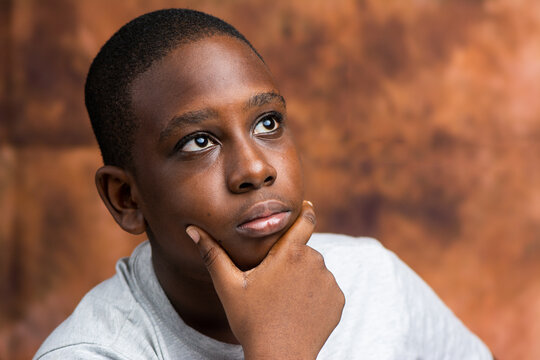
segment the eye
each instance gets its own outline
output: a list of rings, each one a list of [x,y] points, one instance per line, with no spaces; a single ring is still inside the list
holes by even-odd
[[[269,133],[274,131],[280,127],[281,119],[280,115],[274,114],[270,114],[265,116],[256,124],[254,131],[254,134],[260,134]]]
[[[217,144],[208,136],[203,134],[197,134],[192,137],[186,141],[179,147],[180,151],[187,152],[194,152],[201,151]]]

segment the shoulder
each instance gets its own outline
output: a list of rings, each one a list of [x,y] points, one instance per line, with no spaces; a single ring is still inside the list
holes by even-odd
[[[406,295],[403,291],[401,279],[410,269],[395,256],[392,252],[388,250],[377,240],[369,237],[353,237],[345,235],[322,233],[313,234],[308,244],[323,255],[326,267],[332,272],[342,290],[348,299],[355,299],[360,295],[364,302],[373,299],[373,306],[385,306],[381,299],[386,299],[394,304],[391,308],[395,309],[401,306]]]
[[[349,339],[351,343],[358,344],[358,351],[369,348],[373,350],[378,349],[383,353],[392,350],[396,356],[408,354],[402,358],[413,358],[434,355],[434,358],[469,358],[473,354],[480,359],[491,359],[489,352],[483,343],[463,325],[425,282],[408,266],[377,240],[370,238],[331,234],[314,234],[308,244],[321,253],[329,270],[333,273],[346,298],[346,303],[341,322],[331,339]]]
[[[353,237],[346,235],[326,233],[315,233],[307,244],[321,253],[324,257],[326,266],[336,275],[343,276],[347,278],[354,274],[355,277],[361,274],[378,273],[377,279],[370,280],[381,280],[390,275],[394,275],[397,257],[390,251],[385,248],[380,242],[375,239],[367,237]]]
[[[343,234],[327,233],[314,233],[308,243],[310,246],[322,249],[338,249],[363,248],[384,249],[380,242],[373,238],[367,237],[355,237]]]
[[[66,346],[52,349],[37,355],[33,358],[36,360],[62,360],[77,359],[110,360],[128,360],[129,358],[120,353],[98,344],[77,343],[75,344],[70,344]]]
[[[139,304],[136,293],[133,288],[128,258],[118,261],[116,275],[98,285],[85,295],[72,314],[49,335],[36,354],[34,359],[107,358],[118,359],[131,358],[154,358],[156,338],[152,331],[153,325],[143,308]]]
[[[354,237],[342,234],[326,233],[314,233],[307,244],[320,252],[330,256],[334,256],[343,253],[349,253],[352,251],[362,251],[362,255],[385,255],[388,251],[378,240],[368,237]]]

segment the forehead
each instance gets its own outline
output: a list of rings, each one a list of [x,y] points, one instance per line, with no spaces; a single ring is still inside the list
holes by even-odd
[[[160,127],[169,119],[179,113],[187,111],[195,111],[202,108],[217,108],[243,102],[255,93],[262,92],[279,92],[267,67],[248,45],[235,38],[220,35],[201,39],[195,42],[183,45],[172,51],[163,59],[153,64],[146,72],[142,74],[133,82],[131,90],[132,100],[132,107],[137,117],[143,124]]]

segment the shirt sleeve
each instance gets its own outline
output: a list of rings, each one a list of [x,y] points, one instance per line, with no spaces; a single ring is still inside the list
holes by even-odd
[[[471,359],[490,360],[494,358],[484,343],[463,324],[420,277],[394,254],[390,252],[393,263],[398,286],[404,298],[408,319],[409,329],[405,343],[404,351],[410,355],[414,354],[423,359],[459,359],[466,360]]]

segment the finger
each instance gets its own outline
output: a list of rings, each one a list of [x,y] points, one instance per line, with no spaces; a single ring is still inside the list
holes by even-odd
[[[310,238],[314,230],[316,223],[316,218],[312,202],[304,201],[302,207],[301,213],[291,227],[276,243],[273,248],[273,250],[279,251],[280,248],[286,245],[291,244],[305,245]]]
[[[187,227],[186,232],[196,244],[206,267],[211,276],[214,286],[219,294],[237,280],[240,274],[240,270],[236,267],[223,248],[209,235],[204,231],[195,226],[192,225]]]

